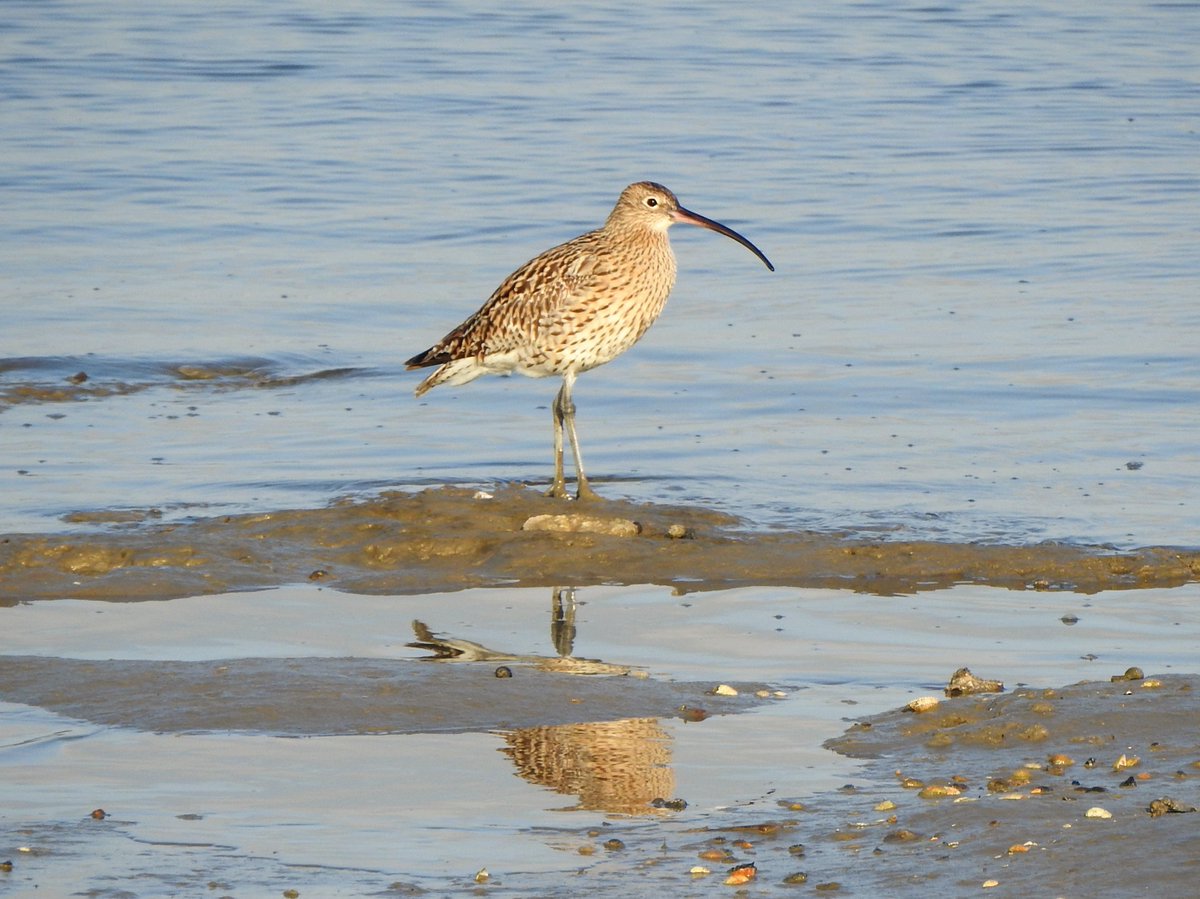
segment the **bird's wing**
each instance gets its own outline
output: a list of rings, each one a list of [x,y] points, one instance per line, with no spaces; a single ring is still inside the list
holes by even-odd
[[[569,329],[569,322],[580,315],[589,300],[600,294],[611,273],[611,257],[593,237],[593,232],[547,251],[519,268],[504,281],[481,308],[442,340],[433,350],[443,359],[486,356],[518,349],[549,335]]]

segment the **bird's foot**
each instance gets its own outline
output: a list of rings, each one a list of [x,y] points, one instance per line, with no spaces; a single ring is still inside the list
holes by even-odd
[[[590,502],[591,501],[599,501],[603,498],[592,489],[587,480],[580,480],[577,486],[577,490],[575,498],[578,501]]]
[[[548,498],[565,499],[570,499],[571,495],[567,490],[564,480],[555,480],[545,494]]]

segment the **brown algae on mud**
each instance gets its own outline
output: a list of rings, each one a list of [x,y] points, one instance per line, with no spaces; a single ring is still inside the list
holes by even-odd
[[[1086,593],[1115,589],[1179,586],[1200,576],[1200,551],[1156,546],[1128,551],[1054,543],[1020,546],[924,541],[871,541],[835,534],[801,531],[751,532],[735,517],[708,509],[608,501],[578,506],[548,498],[533,489],[514,486],[491,493],[449,487],[338,502],[324,508],[217,517],[174,523],[149,520],[61,535],[8,535],[0,539],[0,573],[7,601],[54,597],[144,599],[215,593],[304,582],[319,570],[323,580],[345,591],[365,593],[419,593],[498,585],[674,584],[692,591],[758,585],[838,588],[880,594],[913,593],[967,583],[1022,589],[1056,588]],[[75,522],[97,520],[81,512]]]

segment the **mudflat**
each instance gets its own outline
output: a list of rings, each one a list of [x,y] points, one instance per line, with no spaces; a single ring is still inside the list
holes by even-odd
[[[1200,577],[1200,550],[1161,545],[1129,550],[1049,542],[1028,545],[868,539],[836,533],[756,529],[735,517],[703,508],[608,501],[578,505],[550,499],[527,487],[509,486],[492,493],[447,487],[340,502],[322,508],[203,518],[172,524],[154,523],[156,511],[78,512],[68,516],[70,534],[9,535],[0,540],[0,574],[6,601],[45,598],[157,599],[314,581],[361,594],[412,594],[502,585],[670,584],[692,592],[755,585],[839,588],[886,595],[935,590],[958,584],[1095,593],[1105,590],[1180,586]]]

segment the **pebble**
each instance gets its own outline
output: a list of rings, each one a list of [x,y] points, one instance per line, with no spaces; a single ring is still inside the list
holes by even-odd
[[[982,888],[991,888],[999,886],[999,881],[994,879],[990,879],[984,881],[981,885]]]
[[[721,684],[710,691],[710,695],[725,696],[737,696],[738,692],[735,688],[726,684]]]
[[[1119,771],[1134,767],[1139,764],[1140,760],[1138,756],[1129,756],[1122,754],[1113,765],[1113,771]]]
[[[960,696],[981,693],[1003,692],[1004,687],[1001,681],[980,678],[973,674],[969,669],[964,667],[957,670],[951,677],[944,691],[947,696],[952,698]]]
[[[936,708],[939,704],[939,698],[932,696],[921,696],[910,701],[906,706],[907,710],[918,714],[930,711]]]
[[[627,519],[607,518],[577,514],[544,514],[532,516],[521,526],[523,531],[570,533],[590,533],[623,537],[631,537],[639,535],[642,528],[635,522]]]
[[[1151,802],[1148,807],[1147,811],[1151,817],[1160,817],[1165,814],[1170,813],[1193,813],[1197,810],[1194,807],[1186,806],[1171,797],[1162,797]]]
[[[1112,813],[1105,809],[1100,807],[1091,807],[1086,811],[1085,815],[1087,818],[1104,819],[1109,819],[1112,817]]]
[[[961,795],[961,789],[955,786],[949,785],[935,785],[926,786],[917,793],[920,798],[940,798]]]
[[[1110,682],[1129,681],[1140,681],[1144,679],[1144,673],[1139,667],[1131,666],[1121,675],[1114,675],[1110,677]]]
[[[755,879],[757,875],[757,871],[755,863],[749,863],[736,866],[730,869],[726,878],[723,884],[730,885],[742,885]]]

